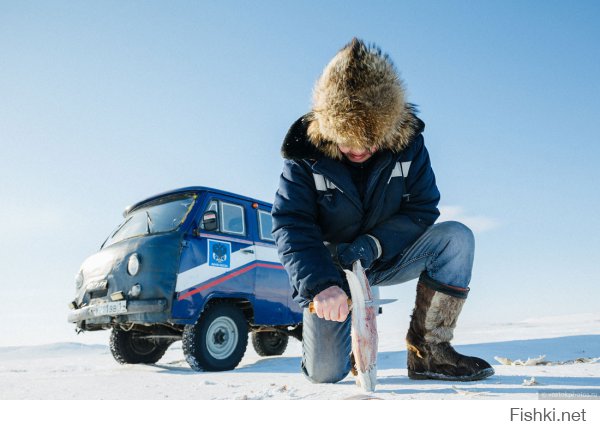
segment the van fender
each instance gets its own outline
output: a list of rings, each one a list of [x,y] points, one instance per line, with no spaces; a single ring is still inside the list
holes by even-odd
[[[201,315],[211,304],[218,303],[232,303],[239,307],[243,311],[249,324],[253,321],[254,313],[254,296],[249,294],[230,294],[219,292],[208,294],[202,304],[194,313],[191,318],[194,322],[198,321]]]

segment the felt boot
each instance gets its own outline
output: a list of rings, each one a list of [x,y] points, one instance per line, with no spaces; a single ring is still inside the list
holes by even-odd
[[[432,279],[424,272],[421,276],[417,285],[416,303],[413,312],[407,337],[407,365],[409,379],[433,379],[455,381],[472,381],[486,378],[494,374],[493,368],[485,360],[475,357],[465,356],[456,352],[450,344],[457,319],[460,313],[469,289],[449,286],[440,283]]]

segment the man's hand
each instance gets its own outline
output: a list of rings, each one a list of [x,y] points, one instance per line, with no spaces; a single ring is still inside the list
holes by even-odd
[[[345,321],[349,313],[348,302],[348,296],[339,286],[331,286],[315,296],[313,301],[315,312],[319,318],[323,318],[326,320],[342,322]]]
[[[381,247],[377,238],[371,235],[366,234],[358,237],[351,243],[342,243],[337,246],[337,255],[340,265],[345,269],[351,270],[352,264],[359,259],[364,269],[370,268],[375,260],[377,260],[381,255]]]

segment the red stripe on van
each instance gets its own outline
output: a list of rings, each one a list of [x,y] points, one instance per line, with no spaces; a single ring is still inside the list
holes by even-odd
[[[228,274],[222,277],[182,294],[178,298],[178,302],[214,286],[233,278],[243,274],[253,269],[258,267],[274,269],[285,270],[282,265],[263,263],[254,263],[239,270]]]

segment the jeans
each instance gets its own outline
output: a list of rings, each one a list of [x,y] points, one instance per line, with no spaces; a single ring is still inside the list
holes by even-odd
[[[382,269],[366,272],[371,285],[384,286],[402,283],[417,278],[425,271],[430,278],[444,284],[458,287],[467,288],[470,282],[474,255],[474,237],[470,229],[459,222],[450,221],[432,225],[406,250],[393,262]],[[303,318],[303,354],[301,367],[303,372],[309,380],[315,383],[334,383],[343,379],[350,372],[351,337],[350,339],[351,318],[347,318],[344,322],[327,321],[304,309]]]

